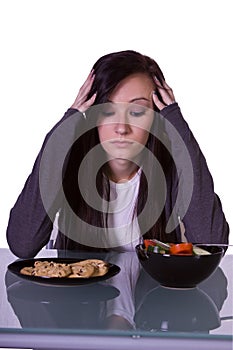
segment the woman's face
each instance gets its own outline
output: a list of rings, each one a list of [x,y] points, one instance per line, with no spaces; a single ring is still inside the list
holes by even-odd
[[[146,75],[141,73],[137,73],[129,76],[120,82],[109,98],[109,102],[103,105],[98,120],[98,131],[101,144],[110,159],[124,159],[133,160],[141,151],[146,144],[153,121],[154,116],[152,94],[154,87],[153,81]]]

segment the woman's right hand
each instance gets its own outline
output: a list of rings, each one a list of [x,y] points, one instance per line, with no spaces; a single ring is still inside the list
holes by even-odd
[[[89,100],[86,100],[86,99],[91,88],[95,77],[93,69],[89,74],[86,80],[80,89],[78,94],[74,102],[71,107],[71,108],[76,109],[82,113],[86,111],[94,102],[96,97],[96,93],[95,92]]]

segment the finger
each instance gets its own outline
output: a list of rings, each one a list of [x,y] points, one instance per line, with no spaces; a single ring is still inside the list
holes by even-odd
[[[168,90],[172,90],[171,87],[167,84],[165,80],[163,82],[163,86]]]
[[[162,88],[158,88],[158,90],[161,96],[162,100],[165,104],[166,105],[170,105],[168,104],[174,103],[174,96],[171,96],[173,95],[169,93],[166,89]]]
[[[156,84],[158,91],[162,99],[162,103],[163,102],[166,104],[164,105],[168,105],[175,102],[175,98],[172,90],[164,80],[163,79],[162,83],[158,80],[156,76],[155,76],[154,80]]]
[[[160,88],[164,88],[163,84],[163,80],[159,80],[155,74],[154,77],[154,81],[157,87]]]
[[[83,95],[85,94],[87,95],[91,87],[95,77],[95,75],[91,72],[88,76],[86,80],[82,86],[81,87],[79,91],[79,93]]]
[[[165,80],[163,83],[163,85],[166,89],[169,95],[173,101],[175,101],[175,97],[172,89],[166,82]]]
[[[97,93],[93,94],[91,98],[85,102],[83,103],[82,104],[79,108],[79,111],[83,113],[84,112],[93,105],[94,102],[96,98]]]
[[[167,106],[165,105],[167,104],[165,104],[159,100],[161,99],[158,98],[158,94],[157,96],[156,92],[153,92],[152,97],[154,102],[156,106],[160,111]]]
[[[164,79],[159,80],[155,74],[154,76],[154,80],[157,86],[166,88],[168,90],[172,90],[170,86],[168,85]]]
[[[93,82],[93,81],[95,77],[93,69],[89,74],[86,80],[82,86],[79,90],[78,94],[72,106],[72,108],[78,109],[79,110],[83,109],[82,106],[85,102],[89,92],[90,92]]]
[[[83,85],[88,81],[91,80],[94,75],[94,69],[92,69],[89,73]]]

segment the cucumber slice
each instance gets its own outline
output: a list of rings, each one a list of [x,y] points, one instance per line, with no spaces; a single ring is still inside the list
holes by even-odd
[[[197,255],[211,255],[211,253],[204,249],[196,246],[194,246],[193,249],[194,254]]]

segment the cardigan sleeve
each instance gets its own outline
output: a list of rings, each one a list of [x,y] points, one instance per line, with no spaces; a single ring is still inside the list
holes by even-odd
[[[214,185],[212,177],[208,168],[206,160],[200,148],[187,123],[184,119],[177,102],[164,108],[159,114],[164,118],[165,129],[169,139],[170,145],[170,151],[176,167],[176,171],[178,179],[178,186],[172,190],[173,205],[173,211],[170,222],[167,228],[171,230],[172,223],[179,224],[176,218],[180,218],[183,222],[185,227],[185,235],[188,241],[195,243],[217,243],[228,244],[229,227],[224,215],[220,199],[214,191]]]
[[[61,154],[65,152],[73,143],[77,126],[83,119],[81,113],[74,109],[68,109],[63,117],[52,129],[46,136],[45,140],[34,164],[32,171],[27,180],[22,191],[19,196],[14,206],[11,210],[7,230],[7,238],[8,244],[12,252],[17,256],[21,258],[28,258],[34,256],[48,243],[53,226],[53,220],[56,214],[59,210],[60,204],[59,189],[61,185],[62,168],[61,167]],[[42,198],[45,194],[49,194],[46,198]]]

